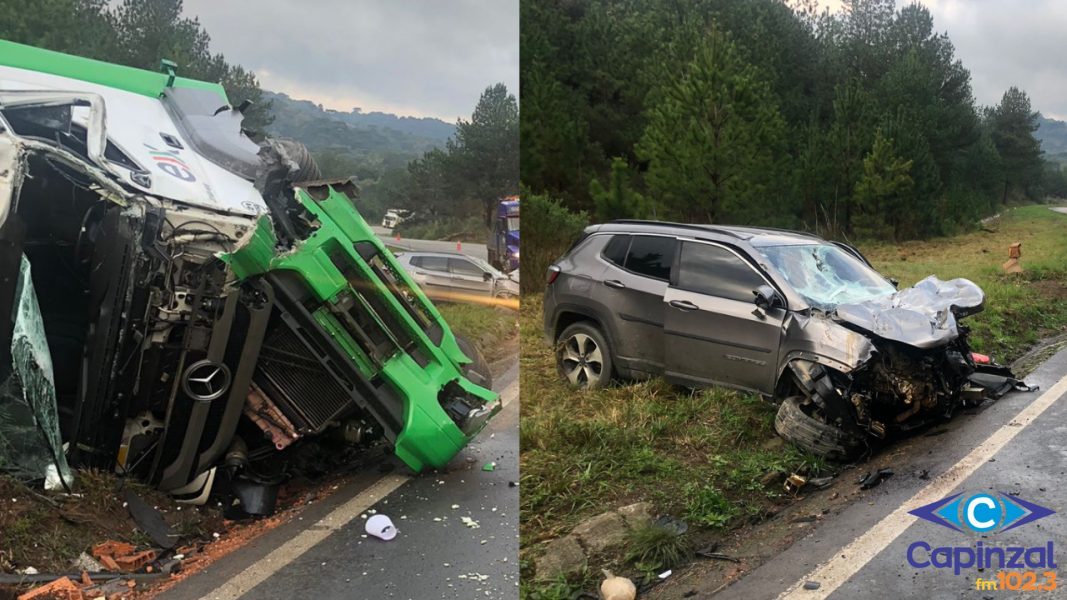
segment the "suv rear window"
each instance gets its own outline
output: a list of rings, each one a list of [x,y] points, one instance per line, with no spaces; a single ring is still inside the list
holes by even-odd
[[[633,236],[626,258],[625,268],[638,274],[661,280],[669,281],[677,243],[675,239],[670,237],[650,236]]]
[[[765,280],[746,263],[731,252],[721,247],[707,244],[688,242],[682,244],[676,288],[680,289],[743,302],[752,302],[754,298],[753,291],[758,287],[766,284]]]
[[[614,235],[605,247],[603,251],[603,255],[605,259],[621,267],[625,265],[626,254],[630,244],[631,235]]]

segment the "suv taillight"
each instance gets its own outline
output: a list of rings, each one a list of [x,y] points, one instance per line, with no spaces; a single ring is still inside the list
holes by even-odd
[[[549,267],[546,277],[546,285],[552,284],[558,277],[560,273],[560,269],[557,265],[553,265]]]

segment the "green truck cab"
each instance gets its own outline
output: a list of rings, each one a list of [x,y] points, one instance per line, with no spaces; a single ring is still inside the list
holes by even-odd
[[[354,183],[322,181],[305,147],[282,140],[251,141],[241,127],[242,107],[232,105],[219,85],[178,77],[170,62],[155,73],[0,41],[0,278],[26,284],[0,288],[0,328],[0,395],[56,432],[49,450],[61,474],[69,463],[135,475],[189,502],[204,502],[220,477],[252,513],[270,510],[251,501],[257,489],[277,487],[289,465],[330,454],[340,457],[385,444],[412,471],[444,467],[501,408],[484,361],[473,346],[457,336],[360,215]],[[43,323],[44,339],[25,340],[18,318],[31,313]],[[32,372],[48,372],[51,384],[31,389],[19,382]],[[0,456],[0,467],[20,462]]]

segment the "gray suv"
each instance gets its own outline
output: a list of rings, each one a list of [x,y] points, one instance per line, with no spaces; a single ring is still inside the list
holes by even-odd
[[[968,349],[967,330],[957,320],[983,309],[984,293],[968,279],[942,281],[932,276],[900,292],[895,283],[879,274],[856,248],[804,233],[760,228],[692,225],[642,221],[618,221],[589,227],[569,251],[548,269],[543,322],[547,339],[555,347],[558,370],[572,385],[594,389],[606,385],[614,378],[641,378],[657,375],[689,387],[719,385],[755,392],[781,403],[775,425],[780,435],[815,453],[838,459],[852,458],[875,439],[949,416],[957,407],[1011,387],[1010,372]]]

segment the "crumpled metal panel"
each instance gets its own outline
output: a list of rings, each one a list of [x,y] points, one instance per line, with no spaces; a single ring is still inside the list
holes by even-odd
[[[888,296],[880,297],[857,303],[839,305],[836,310],[835,318],[849,323],[882,338],[900,342],[919,348],[926,349],[941,346],[959,337],[956,318],[982,311],[985,295],[977,285],[967,279],[959,278],[948,281],[943,281],[934,276],[929,276],[911,287]]]
[[[5,378],[0,384],[0,469],[24,480],[46,480],[46,487],[59,486],[57,472],[69,486],[73,480],[62,449],[52,364],[43,322],[32,281],[29,261],[23,254],[16,292],[16,307],[11,346],[12,366],[0,366]]]

